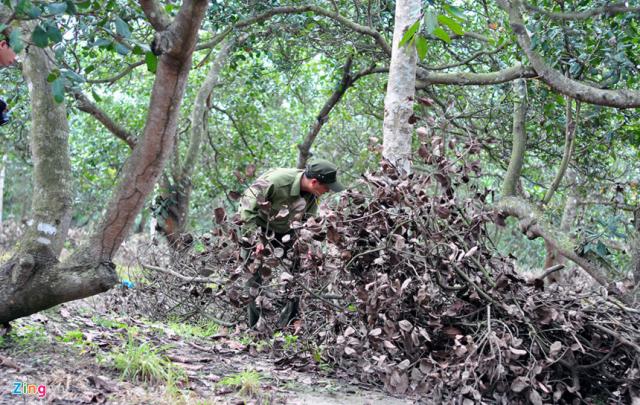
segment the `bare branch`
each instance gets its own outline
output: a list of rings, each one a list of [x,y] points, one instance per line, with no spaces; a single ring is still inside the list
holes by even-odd
[[[135,147],[136,141],[135,136],[129,132],[112,119],[102,110],[87,98],[85,94],[78,90],[71,90],[71,93],[76,100],[78,109],[95,117],[100,122],[113,134],[122,140],[132,149]]]
[[[107,83],[112,84],[128,74],[134,69],[140,66],[145,64],[145,60],[142,60],[129,65],[121,72],[114,76],[110,78],[105,79],[87,80],[87,83],[92,84],[96,84]]]
[[[575,134],[577,126],[577,120],[579,116],[580,106],[580,102],[576,102],[576,119],[573,118],[572,104],[572,100],[567,97],[566,102],[566,117],[565,140],[565,144],[563,156],[558,172],[546,193],[542,201],[543,204],[548,204],[563,178],[574,150],[575,142]]]
[[[424,66],[418,65],[429,71],[440,70],[444,70],[466,65],[475,60],[481,57],[495,54],[504,49],[509,42],[505,42],[501,45],[493,50],[487,51],[479,51],[471,55],[467,58],[459,62],[440,66]]]
[[[601,200],[584,200],[579,202],[578,201],[578,205],[599,205],[610,206],[616,209],[619,209],[625,211],[634,212],[637,207],[627,204],[622,203],[612,200],[607,201]]]
[[[228,117],[236,131],[240,137],[243,143],[251,155],[255,160],[256,155],[255,153],[249,144],[245,136],[244,132],[233,115],[226,110],[222,108],[212,104],[211,103],[210,108],[220,112]]]
[[[234,29],[240,29],[258,23],[263,22],[277,15],[288,14],[300,14],[310,12],[327,17],[336,21],[340,24],[358,33],[372,37],[379,46],[390,56],[391,54],[391,48],[381,34],[369,27],[358,24],[348,19],[336,12],[329,11],[317,6],[309,5],[304,6],[292,7],[277,7],[269,10],[261,14],[238,21],[235,25]],[[209,43],[220,40],[216,38],[208,43],[203,44],[202,47],[214,46]]]
[[[621,13],[640,13],[640,7],[628,7],[627,2],[622,1],[583,11],[569,12],[564,13],[552,12],[543,9],[526,2],[524,4],[527,9],[536,13],[541,14],[553,20],[570,20],[574,21],[583,20],[602,15],[612,16]]]
[[[521,78],[534,78],[538,76],[531,68],[525,67],[520,64],[516,64],[515,66],[495,72],[487,73],[469,73],[465,72],[453,73],[435,73],[426,71],[423,69],[418,69],[418,76],[419,80],[415,89],[424,89],[433,84],[470,85],[491,85],[503,83],[515,80]]]
[[[600,284],[608,288],[612,287],[604,275],[605,271],[596,264],[589,261],[585,258],[579,256],[574,252],[570,238],[558,231],[552,231],[550,227],[544,225],[533,207],[523,199],[516,197],[505,197],[500,200],[496,207],[497,211],[505,218],[511,216],[515,217],[519,219],[522,232],[530,239],[543,238],[547,243],[561,255],[575,263],[583,269]],[[619,293],[616,289],[613,292]]]
[[[565,268],[565,264],[558,264],[553,266],[552,266],[547,269],[545,269],[544,273],[537,279],[542,280],[547,277],[556,272]]]
[[[307,134],[303,142],[298,145],[299,153],[297,167],[302,170],[306,165],[307,161],[310,156],[310,148],[324,124],[328,120],[328,116],[331,111],[340,100],[347,90],[354,82],[354,81],[350,74],[352,63],[352,57],[350,54],[343,68],[343,73],[340,84],[323,106],[312,127]]]
[[[640,92],[626,89],[616,90],[603,90],[566,77],[560,72],[547,65],[543,58],[533,49],[530,36],[527,32],[522,16],[519,10],[519,0],[499,0],[498,4],[508,12],[511,29],[515,34],[520,46],[527,56],[533,67],[543,81],[554,90],[568,96],[587,103],[619,108],[633,108],[640,107]]]
[[[512,144],[512,151],[507,171],[504,179],[502,192],[503,196],[512,196],[516,195],[516,186],[519,182],[525,154],[527,138],[526,127],[526,113],[528,108],[528,104],[526,88],[526,82],[522,79],[518,79],[513,84],[515,96],[513,115]]]
[[[152,270],[173,276],[179,279],[187,282],[196,283],[203,283],[224,284],[224,281],[219,279],[214,279],[207,277],[191,277],[180,274],[171,270],[143,263],[140,263],[142,267],[147,269]]]

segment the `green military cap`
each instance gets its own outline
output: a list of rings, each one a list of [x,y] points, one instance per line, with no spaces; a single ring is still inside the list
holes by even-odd
[[[307,164],[305,172],[306,177],[311,178],[315,178],[323,184],[327,185],[329,189],[335,192],[339,192],[345,190],[344,186],[337,181],[337,166],[327,160],[321,159],[316,159]]]

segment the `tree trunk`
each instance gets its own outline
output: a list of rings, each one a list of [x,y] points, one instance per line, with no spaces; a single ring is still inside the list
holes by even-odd
[[[303,142],[297,146],[299,150],[297,168],[300,169],[305,169],[308,160],[311,155],[311,147],[322,127],[328,120],[329,114],[341,99],[349,87],[353,84],[354,80],[351,76],[352,57],[350,54],[343,68],[343,74],[340,82],[336,89],[324,105],[317,117],[312,127],[307,134]]]
[[[504,196],[512,196],[516,195],[516,187],[519,181],[526,151],[527,135],[525,127],[528,104],[526,90],[526,83],[523,79],[519,79],[513,82],[513,87],[515,96],[513,116],[512,142],[512,152],[507,171],[504,180],[502,194]]]
[[[557,174],[544,197],[542,203],[544,204],[548,204],[560,183],[569,165],[575,146],[575,134],[577,126],[576,122],[579,116],[580,106],[580,102],[576,102],[576,117],[574,120],[572,109],[572,99],[565,97],[567,106],[566,107],[566,112],[565,145],[562,160]]]
[[[31,145],[33,164],[33,185],[32,210],[27,231],[19,243],[14,256],[0,268],[0,323],[4,324],[13,319],[30,314],[83,294],[99,291],[104,285],[104,280],[115,281],[115,271],[111,277],[101,267],[97,272],[92,268],[61,269],[58,264],[58,256],[65,241],[70,223],[72,198],[72,184],[68,145],[68,128],[65,105],[54,101],[51,86],[46,79],[51,69],[50,62],[53,58],[45,50],[32,46],[25,54],[23,72],[29,86],[32,112]],[[96,280],[96,272],[104,276]]]
[[[566,235],[575,243],[575,240],[570,236],[577,216],[577,209],[579,202],[579,195],[577,191],[577,176],[575,170],[569,167],[566,171],[566,179],[568,192],[566,198],[559,230]],[[545,245],[547,252],[547,256],[544,265],[544,270],[558,264],[564,264],[565,259],[545,241]],[[559,282],[567,279],[563,276],[567,273],[566,269],[562,271],[554,273],[548,277],[548,282]]]
[[[636,291],[636,295],[640,295],[640,205],[634,210],[634,221],[635,235],[633,235],[631,250],[632,254],[632,263],[634,276],[634,280]]]
[[[150,102],[149,112],[143,134],[122,170],[122,179],[111,199],[106,214],[97,231],[91,238],[86,253],[101,260],[110,261],[118,248],[129,232],[148,194],[152,191],[173,148],[175,140],[178,114],[191,66],[191,58],[196,43],[198,29],[204,15],[208,1],[203,0],[193,0],[184,2],[174,22],[167,26],[156,35],[156,42],[163,53],[159,58],[158,65]],[[157,12],[153,2],[142,2],[148,4],[151,23],[158,23]]]
[[[69,130],[66,115],[65,103],[55,103],[53,96],[51,86],[47,81],[47,75],[53,69],[50,61],[54,58],[50,51],[31,46],[25,54],[24,75],[29,85],[32,115],[31,132],[31,148],[33,163],[33,192],[30,225],[21,245],[24,247],[23,252],[29,252],[31,244],[42,244],[49,247],[54,257],[58,257],[66,238],[71,219],[73,195],[71,170],[68,141]]]
[[[385,102],[383,129],[383,158],[395,167],[400,173],[407,174],[411,172],[411,147],[413,131],[412,117],[416,78],[416,50],[413,41],[400,48],[399,43],[407,29],[419,19],[421,11],[421,2],[417,0],[397,0],[396,5],[392,52]]]
[[[3,230],[3,208],[4,194],[5,178],[7,158],[7,154],[4,154],[2,160],[0,170],[0,232],[4,231]]]
[[[183,245],[184,241],[180,236],[185,232],[188,216],[192,187],[191,176],[195,169],[200,152],[203,136],[208,125],[207,115],[208,105],[213,89],[219,81],[219,74],[231,51],[236,44],[236,39],[229,39],[224,41],[221,49],[218,53],[206,78],[199,90],[191,114],[191,126],[189,147],[184,162],[180,167],[176,167],[173,177],[173,185],[166,184],[164,189],[169,191],[160,197],[166,209],[162,212],[166,214],[158,223],[160,232],[164,234],[171,246],[179,248]],[[242,43],[247,37],[243,35],[238,41]]]
[[[147,196],[153,187],[173,146],[179,109],[182,99],[200,24],[208,4],[207,0],[185,0],[171,24],[160,26],[165,20],[157,16],[162,12],[153,1],[141,0],[141,4],[150,21],[161,29],[157,36],[163,55],[160,57],[149,107],[149,113],[142,138],[136,145],[122,172],[121,179],[105,215],[95,234],[65,263],[58,263],[59,248],[67,229],[65,224],[70,206],[70,169],[64,165],[69,161],[66,145],[67,122],[63,105],[56,105],[51,95],[51,89],[46,80],[49,71],[45,67],[44,51],[34,46],[30,47],[25,63],[25,74],[31,81],[32,95],[33,135],[50,138],[41,145],[34,141],[34,220],[32,229],[21,242],[17,254],[0,268],[0,323],[5,324],[14,319],[25,316],[64,302],[85,297],[106,291],[118,281],[111,259],[129,231]],[[50,181],[57,185],[55,189],[43,185]],[[45,127],[48,122],[55,128]]]

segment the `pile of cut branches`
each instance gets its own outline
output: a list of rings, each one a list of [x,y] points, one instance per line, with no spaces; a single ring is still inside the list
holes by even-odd
[[[485,400],[501,403],[531,403],[605,400],[609,403],[628,403],[640,395],[640,311],[624,306],[595,287],[541,288],[540,280],[527,280],[515,272],[511,262],[496,253],[485,227],[495,219],[484,203],[489,193],[481,190],[469,179],[480,171],[477,161],[467,162],[479,149],[477,144],[456,145],[450,142],[446,155],[441,140],[434,139],[435,143],[418,151],[426,164],[407,177],[401,177],[388,167],[362,178],[357,191],[344,192],[336,209],[295,225],[296,241],[287,253],[274,243],[268,248],[241,261],[240,245],[250,246],[259,240],[273,242],[272,236],[259,234],[250,240],[239,240],[235,229],[218,213],[217,241],[199,254],[181,255],[174,268],[173,280],[180,285],[170,291],[177,303],[182,292],[201,299],[207,284],[189,282],[188,278],[202,277],[201,268],[222,268],[217,277],[226,279],[224,287],[209,292],[217,301],[216,311],[239,320],[245,304],[252,298],[264,314],[257,328],[266,335],[274,331],[280,308],[287,299],[301,297],[298,318],[288,328],[316,346],[312,358],[321,357],[354,380],[382,383],[391,392],[419,394],[430,401],[464,403]],[[243,282],[253,272],[260,272],[265,282],[263,288],[246,289]],[[164,273],[164,281],[171,280],[171,273]]]

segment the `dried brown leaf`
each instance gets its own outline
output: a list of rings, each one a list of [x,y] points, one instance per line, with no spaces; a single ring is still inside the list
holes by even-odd
[[[534,388],[530,389],[528,397],[531,404],[536,405],[543,405],[542,398],[540,395]]]
[[[410,332],[413,328],[413,326],[411,322],[407,320],[402,320],[398,322],[400,329],[406,332]]]
[[[520,393],[521,392],[529,386],[528,380],[525,379],[525,377],[519,377],[515,378],[512,382],[511,386],[511,390],[516,393]]]

